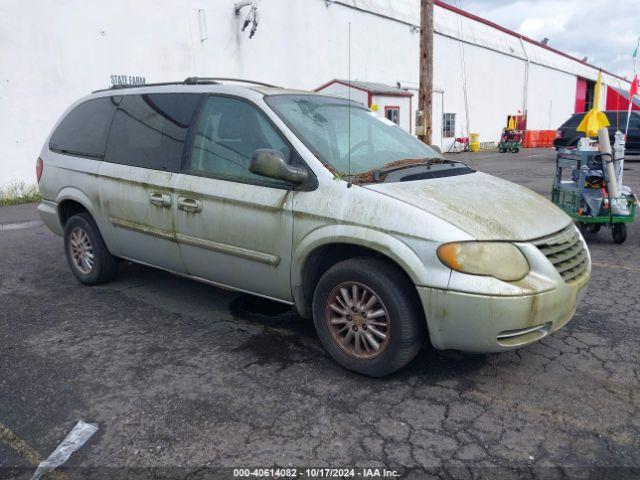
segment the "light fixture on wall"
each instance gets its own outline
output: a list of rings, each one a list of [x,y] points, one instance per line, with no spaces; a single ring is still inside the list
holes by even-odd
[[[242,32],[246,30],[249,25],[251,25],[251,29],[249,35],[250,40],[254,36],[257,30],[260,18],[259,16],[258,7],[259,0],[243,0],[235,3],[235,15],[239,16],[242,9],[246,7],[250,7],[249,13],[247,15],[243,23]]]

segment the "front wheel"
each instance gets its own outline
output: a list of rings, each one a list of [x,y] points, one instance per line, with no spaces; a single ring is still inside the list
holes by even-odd
[[[323,275],[316,288],[313,303],[314,323],[322,344],[335,361],[346,368],[368,376],[379,377],[393,373],[407,364],[415,357],[424,342],[426,334],[426,322],[415,293],[415,287],[398,268],[383,260],[366,257],[347,260],[336,264]]]

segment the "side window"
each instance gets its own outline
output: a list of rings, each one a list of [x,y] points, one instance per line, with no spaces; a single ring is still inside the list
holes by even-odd
[[[116,112],[109,138],[105,161],[144,168],[174,172],[180,171],[183,148],[188,131],[202,98],[200,94],[166,94],[125,95]]]
[[[52,151],[69,154],[98,158],[102,158],[105,153],[105,146],[110,126],[116,107],[113,97],[102,97],[85,101],[77,106],[64,118],[51,136],[49,147]]]
[[[247,102],[232,98],[211,96],[206,101],[196,127],[188,169],[193,172],[199,172],[216,177],[243,182],[283,186],[284,182],[268,179],[251,173],[249,169],[252,153],[258,149],[272,149],[281,151],[287,160],[291,160],[291,149],[263,114],[254,106]]]

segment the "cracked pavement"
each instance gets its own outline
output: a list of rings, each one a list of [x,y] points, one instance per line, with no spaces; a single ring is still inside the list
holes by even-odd
[[[391,377],[373,380],[341,369],[322,350],[311,322],[303,320],[283,305],[218,289],[138,265],[122,263],[117,281],[100,287],[80,287],[66,265],[61,240],[42,226],[0,233],[0,422],[46,458],[79,419],[99,423],[98,433],[66,463],[68,478],[132,476],[133,467],[158,467],[137,472],[147,478],[168,478],[166,467],[179,467],[174,476],[203,479],[206,472],[232,478],[222,467],[314,466],[319,467],[385,467],[398,469],[407,478],[639,478],[640,465],[640,222],[635,222],[624,245],[613,245],[608,229],[588,238],[594,265],[587,298],[564,329],[538,343],[511,353],[475,355],[425,348],[409,366]],[[472,167],[522,184],[546,195],[550,189],[554,167],[552,150],[524,150],[519,154],[475,154]],[[0,437],[0,477],[29,478],[34,470],[28,461]],[[0,208],[0,223],[37,219],[34,206]],[[640,163],[626,163],[625,183],[640,193]]]

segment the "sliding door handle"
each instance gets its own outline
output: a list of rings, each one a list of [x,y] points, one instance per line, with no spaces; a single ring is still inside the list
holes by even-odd
[[[150,203],[156,206],[167,208],[171,207],[171,195],[163,193],[155,192],[151,192],[149,198]]]
[[[202,211],[202,202],[198,200],[184,197],[179,197],[178,202],[178,208],[189,213],[198,213]]]

